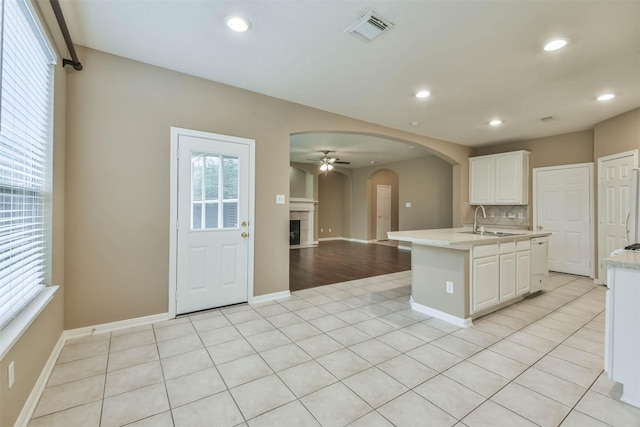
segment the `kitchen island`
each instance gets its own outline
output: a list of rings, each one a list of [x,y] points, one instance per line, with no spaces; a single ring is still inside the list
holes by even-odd
[[[412,253],[411,259],[412,265],[411,305],[413,309],[463,327],[471,325],[473,319],[520,300],[530,292],[532,276],[531,263],[531,239],[549,236],[550,232],[535,232],[523,230],[501,230],[487,231],[485,235],[472,233],[470,228],[420,230],[388,232],[388,239],[411,243]]]

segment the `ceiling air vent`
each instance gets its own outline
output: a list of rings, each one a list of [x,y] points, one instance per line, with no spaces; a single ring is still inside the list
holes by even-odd
[[[558,120],[558,118],[554,116],[547,116],[540,119],[543,122],[548,122]]]
[[[392,23],[376,14],[372,11],[370,11],[344,31],[362,37],[368,41],[372,40],[383,32],[393,27]]]

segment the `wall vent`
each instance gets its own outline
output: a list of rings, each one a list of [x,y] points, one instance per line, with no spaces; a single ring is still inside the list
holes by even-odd
[[[361,37],[368,41],[372,40],[383,32],[393,27],[392,23],[376,14],[371,10],[348,28],[344,31]]]
[[[557,120],[559,119],[555,116],[547,116],[540,119],[543,122],[548,122]]]

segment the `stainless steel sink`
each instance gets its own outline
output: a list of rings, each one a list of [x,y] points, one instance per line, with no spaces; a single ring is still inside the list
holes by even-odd
[[[498,237],[519,236],[523,234],[519,233],[515,233],[501,232],[489,231],[479,232],[468,231],[464,232],[460,232],[464,234],[465,234],[486,235],[484,236]]]

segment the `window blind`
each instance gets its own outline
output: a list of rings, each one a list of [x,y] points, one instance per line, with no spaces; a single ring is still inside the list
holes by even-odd
[[[51,121],[53,57],[34,17],[24,0],[0,0],[1,9],[0,20],[1,35],[0,88],[0,329],[7,325],[44,286],[47,273],[49,255],[47,238],[50,210]]]

